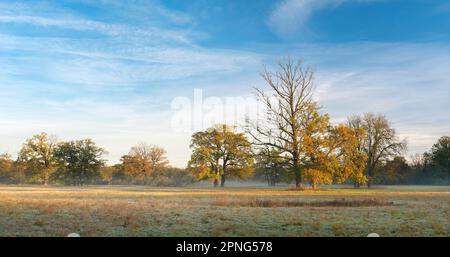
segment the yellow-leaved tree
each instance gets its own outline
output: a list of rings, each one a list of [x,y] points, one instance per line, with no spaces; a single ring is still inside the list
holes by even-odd
[[[193,133],[191,147],[193,150],[188,166],[191,171],[196,175],[198,179],[212,179],[215,186],[221,185],[223,187],[227,178],[235,178],[244,179],[250,177],[253,172],[253,157],[251,145],[243,133],[235,132],[235,127],[222,124],[218,124],[204,131]]]
[[[322,136],[314,138],[304,145],[308,146],[306,151],[308,156],[305,169],[304,176],[305,181],[310,183],[314,189],[319,185],[323,184],[340,183],[348,181],[352,181],[359,184],[364,184],[368,181],[364,174],[365,164],[367,159],[367,155],[357,147],[360,143],[358,135],[365,132],[363,130],[351,128],[343,124],[335,126],[328,125]]]
[[[56,169],[57,165],[56,160],[54,153],[57,147],[57,138],[48,134],[44,132],[33,136],[24,143],[19,153],[18,159],[26,168],[27,176],[33,180],[39,181],[45,185],[48,185],[50,176]]]

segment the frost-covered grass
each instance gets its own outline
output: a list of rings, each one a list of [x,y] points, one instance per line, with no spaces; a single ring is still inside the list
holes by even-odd
[[[151,188],[140,186],[92,186],[80,188],[66,187],[12,186],[0,186],[0,236],[64,236],[75,231],[82,236],[366,236],[373,231],[383,236],[450,236],[450,187],[420,186],[408,186],[378,187],[371,189],[355,189],[347,188],[299,191],[281,187],[273,188],[226,188],[222,189],[204,188]]]

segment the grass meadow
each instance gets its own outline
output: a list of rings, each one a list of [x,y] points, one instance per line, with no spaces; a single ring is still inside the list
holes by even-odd
[[[82,236],[286,236],[366,236],[373,231],[383,236],[450,236],[450,186],[406,186],[378,187],[371,189],[326,189],[314,191],[297,191],[285,187],[267,188],[258,187],[250,188],[154,188],[139,186],[45,187],[35,186],[0,186],[0,236],[64,236],[75,231]]]

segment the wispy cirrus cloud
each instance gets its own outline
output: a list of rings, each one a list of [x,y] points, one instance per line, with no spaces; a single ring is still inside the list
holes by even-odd
[[[285,38],[291,37],[293,33],[297,33],[305,29],[307,22],[314,14],[317,11],[328,8],[335,8],[346,3],[365,3],[379,1],[381,0],[281,0],[275,7],[269,16],[266,22],[273,32],[279,36]]]
[[[85,32],[90,31],[96,32],[106,36],[139,38],[142,40],[152,40],[155,42],[163,40],[163,41],[177,43],[192,44],[191,40],[187,37],[187,33],[180,30],[161,29],[156,27],[150,27],[144,28],[118,24],[109,24],[92,20],[72,18],[52,18],[28,15],[0,15],[0,23],[5,23],[24,24],[39,27],[53,27],[65,29],[76,30]]]
[[[76,2],[104,11],[114,17],[113,22],[101,21],[64,8],[58,8],[45,2],[37,4],[37,8],[32,5],[21,2],[14,4],[0,4],[0,24],[12,24],[25,26],[25,28],[37,28],[37,36],[0,34],[0,48],[6,51],[27,52],[27,59],[8,56],[4,57],[22,65],[16,65],[16,73],[31,71],[35,69],[21,69],[28,64],[36,65],[46,70],[42,74],[52,81],[69,83],[74,81],[87,85],[133,85],[137,83],[147,83],[155,80],[178,79],[209,73],[223,73],[239,71],[243,67],[258,60],[257,54],[247,52],[223,49],[208,49],[200,46],[195,42],[199,33],[191,31],[189,24],[193,19],[185,14],[165,8],[157,1],[135,1],[128,3],[117,1],[102,1],[87,0]],[[72,30],[79,31],[76,37],[70,36]],[[177,24],[168,29],[167,22]],[[62,29],[70,33],[59,33]],[[88,34],[93,31],[95,35]]]

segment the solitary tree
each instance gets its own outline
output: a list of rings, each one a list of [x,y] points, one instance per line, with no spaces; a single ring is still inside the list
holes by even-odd
[[[282,154],[288,156],[292,170],[294,174],[296,187],[300,187],[302,182],[302,171],[305,167],[304,163],[307,155],[305,141],[322,136],[324,125],[329,120],[328,115],[323,115],[318,112],[318,106],[313,99],[314,85],[314,72],[309,68],[304,66],[302,61],[295,62],[289,58],[278,63],[278,70],[274,72],[264,69],[261,75],[272,92],[268,93],[259,88],[255,88],[258,99],[267,110],[267,115],[253,122],[249,128],[249,133],[252,137],[255,145],[266,147],[272,147],[278,150]]]
[[[32,138],[26,140],[21,149],[19,153],[19,161],[23,163],[26,167],[27,171],[29,175],[36,175],[44,185],[48,185],[50,174],[55,171],[56,167],[56,161],[54,156],[54,152],[57,146],[57,142],[56,137],[49,135],[45,133],[41,133],[33,136]]]
[[[160,170],[168,165],[167,157],[165,156],[166,152],[163,148],[156,146],[149,145],[144,143],[141,143],[131,148],[129,154],[122,157],[123,169],[126,175],[130,177],[136,181],[143,183],[147,183],[149,178],[156,172],[160,171]]]
[[[243,133],[238,133],[234,132],[234,127],[223,125],[217,125],[205,131],[195,133],[192,137],[191,147],[193,151],[188,165],[190,169],[194,171],[200,179],[213,179],[214,186],[218,186],[219,180],[222,187],[224,186],[227,177],[237,177],[242,179],[249,177],[252,172],[253,160],[251,145]]]
[[[367,162],[365,170],[369,180],[367,184],[370,188],[371,181],[375,174],[377,166],[401,154],[405,150],[407,145],[405,140],[401,141],[397,137],[395,129],[391,128],[390,124],[386,117],[382,115],[376,115],[371,113],[367,113],[362,116],[353,116],[349,118],[348,125],[353,128],[357,129],[361,128],[365,131],[365,135],[360,135],[360,147],[364,150],[367,155]]]
[[[90,139],[83,139],[85,140],[80,140],[60,143],[55,152],[55,157],[57,158],[59,165],[59,169],[56,175],[58,179],[63,180],[66,184],[78,186],[87,184],[93,180],[100,177],[100,169],[104,166],[105,160],[101,158],[106,152],[105,150],[99,147]]]
[[[278,63],[278,70],[274,72],[264,69],[262,76],[271,91],[267,93],[260,89],[256,89],[257,98],[266,109],[266,115],[259,118],[249,126],[248,132],[252,137],[255,145],[261,147],[271,147],[280,152],[280,156],[287,158],[294,175],[296,187],[300,187],[303,180],[310,183],[314,187],[320,184],[330,184],[334,182],[342,182],[346,180],[357,180],[362,182],[366,179],[362,174],[365,158],[364,153],[357,148],[357,134],[364,132],[343,125],[331,126],[329,115],[320,113],[318,104],[313,100],[314,86],[314,74],[310,68],[304,66],[302,61],[295,62],[289,58]]]

